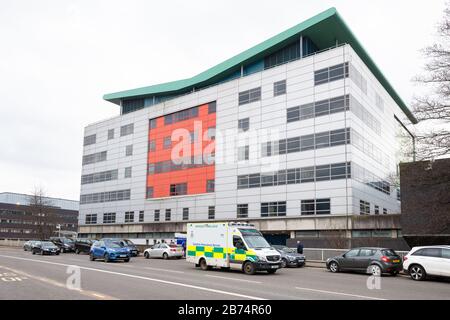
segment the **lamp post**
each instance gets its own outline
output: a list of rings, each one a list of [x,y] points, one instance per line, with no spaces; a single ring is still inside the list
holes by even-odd
[[[59,224],[57,224],[56,227],[58,230],[58,237],[60,237],[61,225]]]

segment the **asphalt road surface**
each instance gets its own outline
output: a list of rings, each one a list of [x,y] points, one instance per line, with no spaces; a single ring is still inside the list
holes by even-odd
[[[218,270],[202,271],[183,260],[144,259],[143,257],[132,258],[129,263],[121,262],[106,263],[100,260],[91,262],[88,255],[79,255],[68,253],[57,256],[47,256],[33,255],[20,249],[0,247],[0,299],[87,299],[91,300],[126,299],[167,299],[171,300],[244,299],[256,300],[273,299],[346,299],[380,300],[389,299],[450,299],[450,281],[441,279],[418,282],[402,275],[396,277],[388,276],[374,278],[364,274],[344,273],[333,274],[324,269],[311,267],[282,269],[271,275],[265,273],[249,276],[239,272]]]

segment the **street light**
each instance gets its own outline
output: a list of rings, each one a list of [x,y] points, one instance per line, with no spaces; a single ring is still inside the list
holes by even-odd
[[[57,224],[56,227],[58,230],[58,237],[60,237],[61,225],[59,224]]]

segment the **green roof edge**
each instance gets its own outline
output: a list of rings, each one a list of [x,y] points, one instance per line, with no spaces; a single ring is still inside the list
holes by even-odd
[[[410,110],[375,63],[350,29],[335,8],[333,7],[312,17],[260,43],[249,49],[190,78],[149,86],[117,92],[103,95],[103,99],[114,103],[123,98],[139,97],[151,95],[166,94],[175,93],[206,82],[212,78],[215,78],[251,60],[253,57],[261,55],[267,50],[280,43],[313,26],[318,23],[330,18],[335,17],[344,30],[347,35],[352,41],[350,44],[378,80],[399,106],[412,123],[416,124],[418,122]]]

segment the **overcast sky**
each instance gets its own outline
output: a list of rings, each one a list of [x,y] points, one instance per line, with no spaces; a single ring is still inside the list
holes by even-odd
[[[445,0],[413,1],[373,0],[369,1],[353,0],[317,1],[215,0],[128,1],[64,0],[1,0],[0,19],[0,191],[30,193],[36,185],[43,186],[49,196],[75,199],[79,199],[83,129],[87,124],[120,114],[117,106],[102,100],[102,94],[190,77],[306,19],[334,6],[405,101],[409,103],[416,89],[410,78],[421,72],[424,61],[419,50],[433,42],[437,23],[441,20]]]

